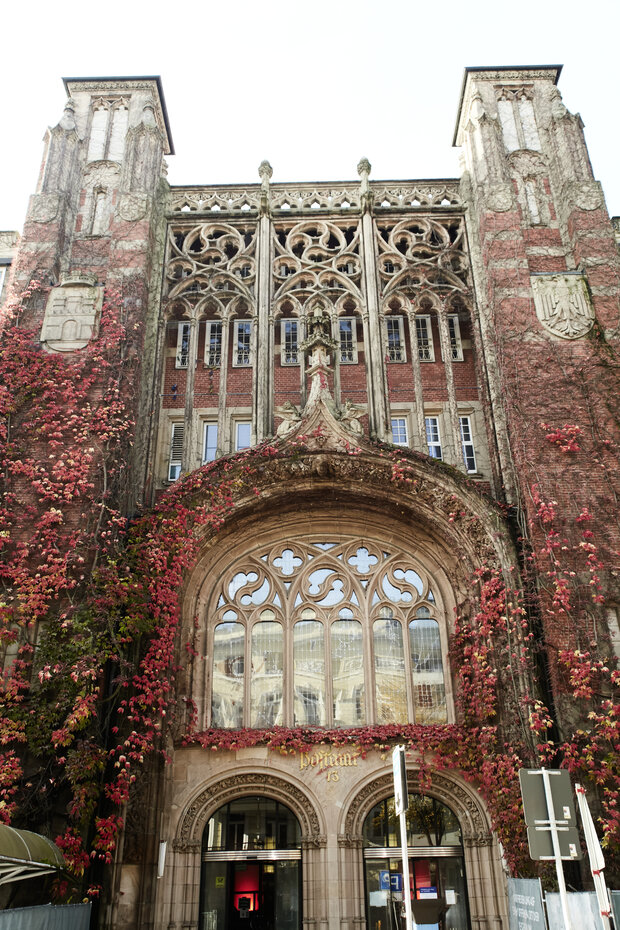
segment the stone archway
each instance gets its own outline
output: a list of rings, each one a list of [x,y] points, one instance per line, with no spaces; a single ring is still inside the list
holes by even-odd
[[[477,793],[459,779],[444,773],[432,773],[430,785],[425,785],[423,793],[435,798],[451,808],[459,820],[464,841],[481,845],[490,845],[493,840],[488,817]],[[353,837],[361,836],[363,820],[372,807],[379,801],[393,793],[393,779],[391,773],[368,783],[355,796],[346,811],[344,819],[344,834]],[[410,792],[420,792],[420,781],[418,772],[412,769],[408,771],[408,784]]]
[[[489,818],[482,800],[475,790],[456,775],[446,772],[431,772],[430,781],[424,783],[423,793],[438,800],[451,809],[458,819],[461,827],[471,926],[475,928],[493,930],[507,925],[505,878],[501,865],[500,850],[492,831]],[[393,775],[389,773],[370,780],[345,804],[339,837],[339,846],[343,849],[354,848],[359,850],[359,861],[354,877],[359,883],[359,898],[364,895],[362,855],[363,843],[362,831],[365,818],[377,803],[393,794]],[[418,771],[413,767],[408,770],[408,787],[411,794],[421,790],[421,782]]]
[[[166,887],[162,888],[163,924],[171,930],[182,927],[194,930],[199,926],[199,906],[201,879],[201,855],[203,833],[211,815],[230,801],[251,795],[260,795],[281,802],[297,817],[301,830],[301,847],[303,851],[303,912],[306,919],[313,912],[314,900],[312,889],[316,884],[321,860],[327,840],[324,819],[308,792],[304,791],[293,779],[287,779],[268,771],[259,772],[241,771],[233,774],[226,774],[199,788],[185,805],[178,822],[172,843],[170,867],[166,869]]]
[[[265,795],[281,802],[291,809],[299,821],[302,833],[302,843],[311,843],[318,846],[326,841],[317,812],[309,797],[296,785],[284,779],[271,774],[261,773],[241,773],[226,777],[203,789],[186,808],[179,822],[174,842],[174,849],[185,851],[200,848],[204,828],[211,814],[230,800],[252,794]]]

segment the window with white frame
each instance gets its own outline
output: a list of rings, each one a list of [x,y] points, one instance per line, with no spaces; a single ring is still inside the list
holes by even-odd
[[[7,266],[0,266],[0,297],[1,297],[7,270]]]
[[[218,432],[218,424],[214,421],[208,421],[204,423],[203,452],[202,460],[203,464],[215,460],[217,454]]]
[[[415,319],[418,356],[421,361],[433,362],[435,360],[431,321],[430,315],[416,315]]]
[[[122,101],[112,108],[108,103],[102,101],[95,106],[92,119],[87,161],[89,162],[101,160],[121,161],[123,157],[128,126],[128,109]]]
[[[406,356],[404,336],[403,316],[388,316],[385,321],[386,325],[387,343],[387,351],[388,361],[393,362],[406,362]]]
[[[295,536],[275,546],[257,543],[220,574],[207,609],[211,726],[272,728],[273,724],[348,727],[373,723],[446,724],[447,712],[442,635],[444,617],[436,599],[437,588],[422,566],[394,544],[332,534],[328,536]]]
[[[176,481],[179,477],[181,472],[183,451],[184,427],[184,423],[173,423],[171,427],[170,455],[169,459],[168,476],[169,481]]]
[[[440,433],[439,420],[439,416],[426,416],[425,421],[426,437],[429,456],[439,459],[443,459]]]
[[[206,321],[205,355],[204,362],[209,367],[219,367],[221,364],[222,340],[222,321]]]
[[[463,361],[463,353],[460,329],[460,325],[458,315],[454,314],[448,314],[447,319],[450,344],[451,361]]]
[[[392,442],[395,445],[409,446],[408,440],[407,421],[405,417],[393,417],[391,420]]]
[[[251,363],[251,329],[252,325],[251,321],[241,320],[236,320],[234,326],[233,365],[236,367],[248,367]]]
[[[189,360],[190,340],[191,324],[188,322],[179,322],[177,330],[177,343],[175,368],[187,368]]]
[[[470,416],[459,416],[461,441],[463,458],[468,473],[475,473],[477,469],[471,422]]]
[[[297,365],[299,361],[299,324],[297,319],[282,319],[280,328],[281,340],[281,363],[284,365]]]
[[[251,444],[251,421],[237,421],[235,424],[235,450],[240,451],[249,448]]]
[[[349,364],[358,362],[357,361],[356,317],[339,318],[340,363]]]

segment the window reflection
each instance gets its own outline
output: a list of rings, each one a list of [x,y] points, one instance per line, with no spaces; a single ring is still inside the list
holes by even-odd
[[[428,608],[421,607],[417,609],[416,618],[409,623],[409,636],[415,708],[415,722],[420,724],[445,723],[447,718],[439,626],[436,620],[431,618]]]
[[[324,631],[323,624],[315,620],[308,619],[297,622],[294,627],[294,720],[296,725],[309,725],[322,726],[326,725],[325,676]]]
[[[213,665],[212,725],[216,727],[241,727],[243,722],[244,667],[245,643],[245,629],[242,624],[235,622],[228,622],[217,625],[214,632]]]
[[[251,649],[251,726],[259,728],[269,728],[282,723],[283,669],[283,640],[281,623],[271,621],[262,621],[255,624],[252,630]]]
[[[376,723],[406,723],[408,718],[405,673],[405,663],[402,628],[400,622],[391,616],[386,616],[375,621],[373,627],[373,636],[375,680]],[[392,615],[388,607],[385,612]]]
[[[331,625],[331,638],[332,685],[333,693],[333,726],[356,726],[365,723],[365,703],[362,631],[361,622],[353,620],[338,620]]]
[[[459,823],[453,811],[437,799],[419,794],[408,794],[409,806],[406,813],[407,833],[407,845],[411,847],[428,846],[428,847],[461,845],[461,833]],[[364,821],[363,834],[365,847],[400,847],[399,817],[395,813],[394,797],[381,800],[370,812]]]

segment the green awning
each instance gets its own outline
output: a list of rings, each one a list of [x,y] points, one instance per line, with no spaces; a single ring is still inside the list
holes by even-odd
[[[41,835],[25,830],[18,830],[0,823],[0,885],[8,882],[21,880],[50,873],[65,867],[65,862],[61,850],[49,839]]]

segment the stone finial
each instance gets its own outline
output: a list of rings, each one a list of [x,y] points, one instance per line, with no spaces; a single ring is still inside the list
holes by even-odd
[[[267,160],[263,160],[259,166],[258,172],[261,180],[260,206],[259,211],[261,216],[268,216],[270,212],[269,195],[269,181],[273,174],[273,170],[270,164]]]
[[[371,165],[367,158],[361,158],[357,166],[357,170],[360,177],[361,202],[363,211],[367,212],[371,212],[373,199],[369,183],[369,175],[371,171]]]
[[[358,163],[357,168],[358,174],[362,180],[362,182],[367,181],[372,167],[368,159],[363,156]]]
[[[148,97],[145,101],[141,118],[141,123],[146,127],[154,129],[158,127],[157,126],[155,115],[155,104],[152,98]]]
[[[260,164],[258,170],[259,177],[261,178],[261,182],[263,189],[267,189],[271,178],[273,174],[273,170],[268,160],[263,160]]]
[[[551,113],[554,118],[561,118],[567,115],[568,111],[566,107],[563,103],[561,94],[559,90],[555,85],[551,89]]]
[[[75,114],[75,101],[70,97],[65,104],[64,111],[59,123],[60,128],[66,131],[71,131],[76,129]]]

